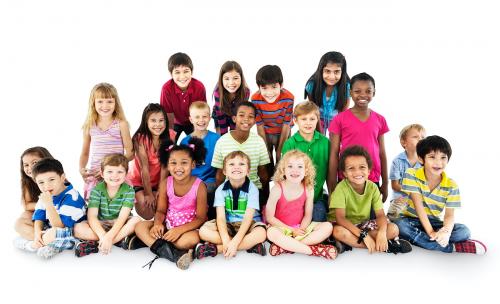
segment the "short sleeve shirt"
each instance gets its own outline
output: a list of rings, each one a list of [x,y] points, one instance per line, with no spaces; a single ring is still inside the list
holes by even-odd
[[[390,180],[394,180],[398,181],[400,185],[402,185],[404,174],[408,168],[412,168],[418,169],[422,165],[417,161],[412,167],[408,159],[406,152],[402,152],[394,159],[391,165],[389,177]],[[392,201],[401,197],[407,198],[409,196],[405,192],[401,191],[393,191]]]
[[[216,144],[220,137],[218,134],[211,131],[209,131],[203,139],[204,144],[207,151],[205,158],[204,163],[201,165],[196,166],[196,168],[192,170],[192,175],[198,177],[206,183],[211,183],[215,182],[216,170],[211,164],[214,152],[214,148]],[[180,143],[187,145],[192,136],[188,134]]]
[[[214,206],[215,207],[225,206],[226,221],[230,223],[243,221],[244,215],[247,209],[250,208],[256,210],[253,219],[257,222],[261,221],[260,213],[258,212],[259,208],[259,191],[255,185],[247,178],[244,183],[239,189],[233,188],[229,180],[226,181],[218,187],[215,193]]]
[[[194,78],[192,78],[185,91],[182,91],[175,83],[172,79],[171,79],[164,84],[161,91],[160,103],[167,113],[174,113],[174,124],[181,125],[190,125],[189,116],[189,107],[193,101],[207,101],[205,88],[202,83]]]
[[[120,212],[122,207],[127,207],[131,209],[134,207],[135,193],[134,189],[129,185],[125,183],[122,184],[114,197],[110,198],[104,181],[102,181],[93,189],[90,196],[88,208],[98,208],[98,220],[114,220],[118,218]]]

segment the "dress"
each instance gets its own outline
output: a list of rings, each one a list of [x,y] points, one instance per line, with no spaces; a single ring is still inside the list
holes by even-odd
[[[197,198],[197,194],[198,188],[202,180],[197,177],[195,181],[192,185],[190,190],[182,197],[175,195],[174,185],[174,181],[172,176],[167,176],[167,186],[168,208],[165,220],[166,226],[168,229],[183,225],[192,221],[193,221],[196,216]]]
[[[293,200],[287,200],[284,194],[283,187],[281,183],[277,183],[280,187],[281,191],[281,195],[276,204],[275,217],[282,222],[287,225],[295,228],[300,226],[302,220],[304,216],[304,210],[307,197],[307,192],[305,186],[301,195],[297,198]]]

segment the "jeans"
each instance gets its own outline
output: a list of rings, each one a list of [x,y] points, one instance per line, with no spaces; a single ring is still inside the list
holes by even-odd
[[[470,230],[465,225],[461,224],[455,223],[449,240],[449,244],[445,247],[441,247],[436,241],[430,240],[430,238],[425,231],[418,218],[402,217],[394,222],[399,227],[399,237],[408,241],[417,246],[424,248],[424,249],[440,251],[447,253],[453,252],[453,243],[461,242],[470,239]],[[431,225],[435,231],[436,231],[443,227],[443,222],[435,220],[430,220]]]
[[[327,194],[323,194],[317,201],[315,201],[313,206],[312,221],[317,222],[326,222],[327,220],[327,215],[329,210],[328,205],[328,196]]]

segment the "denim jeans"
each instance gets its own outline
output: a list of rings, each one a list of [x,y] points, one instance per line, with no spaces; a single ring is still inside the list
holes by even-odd
[[[470,232],[466,225],[455,223],[449,240],[449,244],[445,247],[441,247],[436,241],[430,240],[430,238],[425,231],[418,218],[402,217],[394,221],[399,229],[399,237],[408,241],[417,246],[430,250],[443,251],[441,252],[449,253],[453,252],[453,243],[461,242],[470,238]],[[439,230],[443,226],[443,222],[435,220],[430,220],[431,225],[435,231]]]
[[[312,221],[317,222],[326,222],[327,220],[327,215],[329,210],[328,205],[328,196],[327,194],[323,194],[318,200],[314,202],[313,208]]]

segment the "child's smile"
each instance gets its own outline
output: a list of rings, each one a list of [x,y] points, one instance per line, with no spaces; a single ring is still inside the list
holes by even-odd
[[[353,84],[351,91],[351,96],[356,108],[367,108],[369,103],[370,103],[375,94],[375,89],[371,81],[359,80]]]

